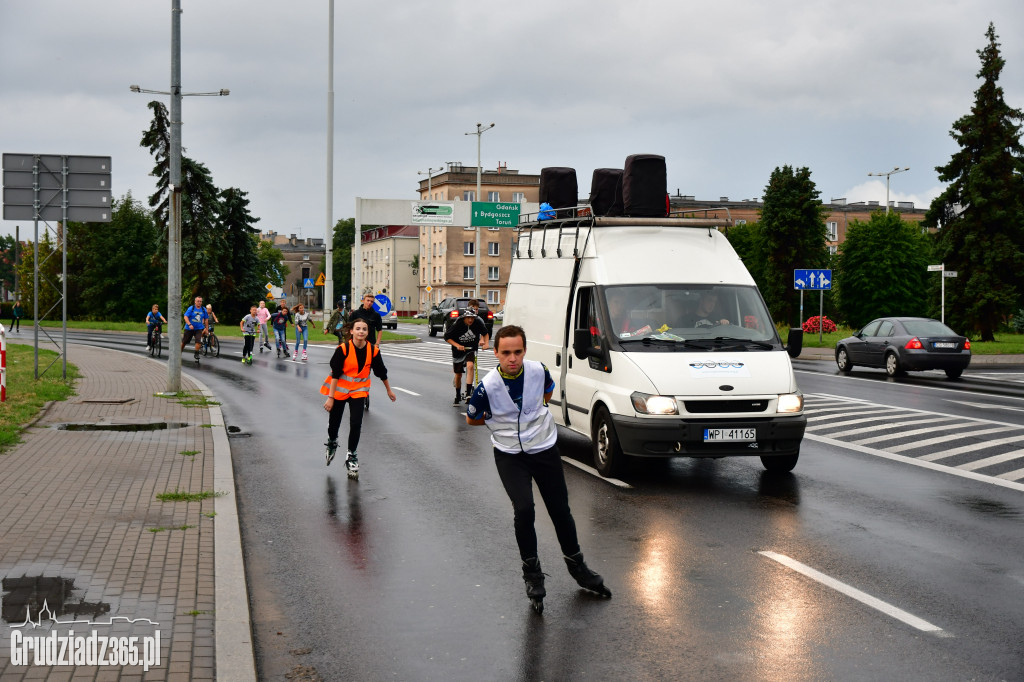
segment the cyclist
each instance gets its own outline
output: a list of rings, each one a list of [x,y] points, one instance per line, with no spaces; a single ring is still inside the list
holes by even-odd
[[[287,344],[287,325],[291,319],[291,315],[288,310],[287,306],[282,303],[272,315],[270,319],[274,329],[276,342],[277,356],[281,358],[282,348],[286,359],[289,352]]]
[[[208,347],[210,342],[210,338],[214,333],[215,328],[214,327],[215,323],[220,323],[212,308],[212,304],[207,304],[206,308],[209,319],[209,321],[207,333],[204,338],[204,345]]]
[[[203,305],[203,301],[202,297],[198,296],[194,298],[194,304],[187,309],[184,313],[185,326],[181,346],[182,353],[185,346],[189,341],[194,339],[195,344],[194,351],[194,357],[197,362],[200,357],[201,344],[203,336],[205,336],[209,321],[208,315],[206,309]]]
[[[147,345],[146,350],[149,351],[155,345],[156,341],[153,333],[160,334],[162,325],[168,322],[159,311],[159,304],[153,304],[151,310],[147,315],[145,321],[147,328]]]
[[[466,388],[465,399],[467,404],[473,391],[474,367],[478,345],[482,349],[487,349],[489,337],[485,324],[478,318],[479,301],[471,300],[467,305],[464,315],[454,322],[444,334],[445,341],[452,346],[452,359],[454,374],[455,398],[452,405],[461,405],[462,398],[460,390],[463,371],[466,370]]]
[[[260,300],[257,315],[260,324],[259,331],[259,346],[262,354],[264,348],[270,351],[269,338],[268,322],[271,316],[271,311],[267,308],[264,300]]]
[[[242,354],[242,363],[252,364],[252,355],[254,344],[258,331],[260,325],[257,314],[258,307],[254,305],[250,307],[250,313],[243,318],[240,323],[240,329],[243,334],[244,342]]]
[[[366,399],[369,386],[371,370],[383,382],[389,399],[393,402],[397,399],[388,381],[387,369],[377,346],[367,342],[369,328],[365,320],[356,320],[352,325],[352,339],[337,347],[330,362],[331,371],[319,391],[327,397],[323,407],[329,414],[326,464],[330,465],[335,456],[340,425],[346,403],[351,403],[346,467],[350,478],[358,478],[359,465],[356,451],[359,441],[364,410],[361,403]]]
[[[313,313],[305,311],[304,304],[299,303],[296,307],[293,317],[295,328],[295,344],[293,360],[298,360],[300,338],[302,343],[302,361],[307,360],[308,328],[312,323],[310,319]]]

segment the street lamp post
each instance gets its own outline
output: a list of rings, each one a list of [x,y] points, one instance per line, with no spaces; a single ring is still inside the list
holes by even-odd
[[[333,266],[333,181],[334,157],[334,0],[329,1],[329,35],[328,58],[327,129],[326,184],[325,267],[324,296],[325,322],[328,314],[326,310],[333,310],[335,306],[334,295]]]
[[[131,92],[167,95],[171,97],[170,115],[169,188],[171,192],[169,204],[168,257],[168,338],[169,348],[167,393],[177,393],[181,389],[181,355],[179,351],[182,336],[181,279],[181,97],[186,96],[226,96],[231,93],[225,88],[215,92],[181,93],[181,79],[180,0],[172,0],[171,71],[171,88],[169,92],[144,89],[137,85],[130,85]]]
[[[427,248],[427,267],[425,271],[427,286],[431,286],[431,263],[433,233],[434,225],[424,226],[429,228]],[[442,170],[443,166],[437,168],[429,167],[427,172],[417,171],[418,175],[426,174],[428,181],[428,192],[427,201],[432,200],[432,174],[434,170]],[[427,292],[428,303],[431,303],[431,292]]]
[[[473,132],[465,133],[465,135],[477,135],[477,146],[478,155],[477,166],[476,191],[475,197],[476,201],[481,201],[480,195],[481,191],[481,175],[482,171],[481,160],[481,142],[482,134],[496,125],[493,122],[485,127],[480,123],[476,124],[477,131]],[[476,255],[475,274],[475,298],[479,299],[480,293],[480,231],[478,225],[475,229],[475,251]]]
[[[876,172],[878,173],[869,172],[868,176],[886,176],[886,194],[885,211],[887,215],[890,211],[889,200],[889,196],[890,176],[897,173],[909,171],[909,167],[896,167],[892,170],[887,172]]]

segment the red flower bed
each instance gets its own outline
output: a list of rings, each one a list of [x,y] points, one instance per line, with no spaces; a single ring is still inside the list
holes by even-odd
[[[835,332],[837,329],[836,324],[826,316],[813,316],[803,323],[802,328],[805,333],[819,333],[819,325],[823,333]]]

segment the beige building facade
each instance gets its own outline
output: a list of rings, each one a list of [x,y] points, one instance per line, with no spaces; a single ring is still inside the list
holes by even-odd
[[[418,301],[419,296],[417,258],[420,243],[418,226],[388,225],[363,230],[361,240],[361,263],[355,263],[354,246],[350,247],[352,254],[351,282],[356,282],[356,267],[361,267],[360,276],[363,292],[349,292],[348,307],[353,308],[365,293],[386,295],[392,301],[392,307],[402,316],[410,316],[419,310]]]

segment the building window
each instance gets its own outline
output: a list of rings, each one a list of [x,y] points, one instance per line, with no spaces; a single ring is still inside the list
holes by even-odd
[[[836,255],[838,247],[835,245],[831,245],[829,246],[828,247],[828,251],[830,255]]]
[[[487,191],[488,202],[493,202],[495,203],[500,201],[499,195],[499,191]]]
[[[303,261],[308,261],[310,260],[310,256],[308,254],[304,254],[306,255],[303,255]]]
[[[475,266],[463,266],[463,280],[475,280]]]
[[[463,192],[463,200],[468,201],[475,201],[475,191],[471,190],[467,190]]]
[[[520,204],[525,202],[525,194],[522,192],[512,192],[512,202],[515,203],[520,203]]]
[[[487,300],[488,306],[495,306],[499,305],[500,301],[500,290],[487,290]]]
[[[838,237],[838,223],[834,221],[827,222],[827,241],[837,241]]]
[[[499,266],[488,266],[488,280],[493,281],[497,281],[499,278]]]
[[[499,242],[488,242],[488,256],[499,256]]]
[[[471,256],[475,255],[475,242],[464,242],[464,256]]]
[[[474,290],[470,289],[464,289],[462,292],[462,297],[467,298],[471,298],[475,296],[475,294]]]

